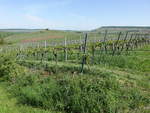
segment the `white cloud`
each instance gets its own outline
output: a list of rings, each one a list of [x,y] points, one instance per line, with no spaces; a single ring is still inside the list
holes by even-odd
[[[75,1],[73,0],[48,0],[42,1],[44,0],[39,0],[38,2],[34,2],[23,4],[20,3],[20,10],[14,11],[16,10],[7,10],[7,7],[5,8],[1,8],[0,6],[0,13],[3,13],[3,10],[5,9],[5,14],[2,14],[1,20],[0,23],[0,27],[3,28],[41,28],[60,29],[71,29],[71,30],[75,29],[82,30],[95,28],[96,24],[95,25],[96,21],[90,17],[91,18],[82,15],[70,13],[68,11],[64,13],[65,12],[60,10],[70,5]],[[29,0],[27,1],[31,2]]]
[[[26,19],[35,23],[40,23],[45,22],[44,19],[41,18],[37,16],[29,15],[31,14],[26,14],[25,17]]]
[[[66,7],[71,4],[73,0],[44,0],[46,1],[42,0],[42,2],[37,2],[33,4],[32,3],[27,5],[23,6],[23,10],[27,13],[34,14],[44,13],[42,12],[47,11],[51,9],[52,10],[56,8],[61,8]]]
[[[61,21],[53,20],[48,19],[50,20],[48,20],[38,16],[28,14],[27,13],[24,17],[27,23],[28,23],[27,27],[28,26],[32,28],[46,28],[55,29],[59,29],[60,28],[61,30],[62,26],[64,26],[63,23],[59,22]]]
[[[39,23],[43,22],[43,19],[39,18],[39,17],[27,14],[28,15],[25,15],[27,19],[32,21],[35,22],[41,22]]]
[[[24,17],[26,21],[26,23],[29,23],[25,25],[28,26],[32,28],[42,28],[57,29],[63,29],[78,30],[87,30],[96,29],[94,28],[99,27],[96,21],[97,20],[91,19],[93,18],[88,18],[85,16],[83,16],[75,14],[68,14],[67,20],[65,21],[64,21],[65,19],[62,20],[60,19],[47,18],[47,19],[37,16],[29,14],[26,14]]]

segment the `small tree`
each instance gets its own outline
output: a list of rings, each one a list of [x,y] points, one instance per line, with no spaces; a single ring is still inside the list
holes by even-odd
[[[47,28],[44,30],[49,31],[49,29]]]

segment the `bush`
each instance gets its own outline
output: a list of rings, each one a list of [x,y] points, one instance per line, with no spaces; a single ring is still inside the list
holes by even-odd
[[[108,112],[106,113],[114,112],[118,110],[118,103],[120,102],[118,98],[119,92],[118,94],[119,86],[119,85],[117,81],[112,77],[108,77],[102,78],[99,76],[77,76],[73,78],[66,75],[64,76],[66,77],[58,76],[57,74],[57,78],[51,78],[53,77],[44,78],[39,76],[41,75],[30,75],[28,76],[20,77],[17,82],[17,86],[13,89],[17,89],[17,97],[19,97],[20,102],[24,104],[40,107],[44,108],[45,109],[53,109],[59,111],[64,111],[67,113],[101,113]]]
[[[111,112],[115,112],[116,106],[116,104],[118,101],[116,97],[115,90],[116,89],[118,88],[117,81],[116,83],[114,78],[113,80],[113,77],[111,81],[108,77],[106,80],[99,77],[78,77],[74,79],[67,79],[59,80],[58,83],[61,88],[60,93],[62,98],[61,103],[63,103],[63,106],[59,106],[59,104],[55,104],[57,105],[56,108],[58,109],[62,109],[68,112],[69,113],[91,113],[96,113]],[[57,98],[55,98],[56,102],[60,103],[60,100]]]
[[[55,66],[54,64],[47,64],[47,68],[51,75],[51,76],[45,78],[41,75],[32,75],[25,77],[21,80],[18,86],[21,86],[19,92],[20,102],[26,104],[34,106],[41,107],[45,109],[52,109],[60,111],[64,111],[67,113],[106,113],[123,112],[127,112],[131,110],[138,109],[138,108],[149,104],[148,95],[141,91],[140,87],[134,86],[132,82],[133,82],[133,78],[124,78],[124,76],[119,76],[109,72],[103,72],[96,70],[90,71],[85,68],[85,74],[78,74],[79,69],[77,67],[65,65],[58,65],[57,73],[54,72]],[[21,62],[19,63],[28,66],[32,64],[36,64],[38,66],[43,68],[44,64],[36,62]],[[125,62],[121,63],[117,62],[122,67]],[[78,72],[72,74],[70,72]],[[67,73],[61,73],[65,71]],[[27,84],[22,86],[21,84]],[[124,65],[127,66],[129,65]]]
[[[148,105],[150,102],[147,96],[143,95],[140,91],[140,90],[134,87],[132,88],[128,86],[122,85],[118,82],[116,77],[113,74],[104,76],[98,75],[92,75],[94,76],[87,75],[75,76],[73,77],[67,73],[59,74],[60,75],[49,76],[43,77],[45,76],[35,73],[28,74],[30,73],[27,74],[22,76],[18,76],[15,83],[12,88],[11,88],[15,95],[17,96],[20,103],[30,105],[36,107],[40,107],[44,109],[51,109],[57,111],[63,111],[66,113],[107,113],[124,112],[128,111],[132,109],[136,109],[142,106]]]
[[[6,44],[5,43],[4,38],[0,38],[0,45]]]
[[[15,59],[9,54],[5,55],[0,55],[0,65],[1,63],[0,68],[0,76],[1,80],[9,80],[14,81],[16,77],[17,76],[23,74],[25,71],[25,69],[19,65],[15,63]]]

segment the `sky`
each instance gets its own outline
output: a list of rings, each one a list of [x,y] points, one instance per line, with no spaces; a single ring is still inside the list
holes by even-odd
[[[32,29],[43,28],[55,29],[68,30],[89,30],[101,27],[102,26],[150,26],[150,0],[0,0],[0,29],[15,28],[28,28]]]

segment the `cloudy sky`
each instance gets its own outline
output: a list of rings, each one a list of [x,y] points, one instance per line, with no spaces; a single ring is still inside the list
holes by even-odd
[[[81,30],[87,30],[96,28],[102,26],[116,26],[114,25],[121,26],[150,26],[150,0],[0,0],[0,28],[39,28],[60,29]]]

